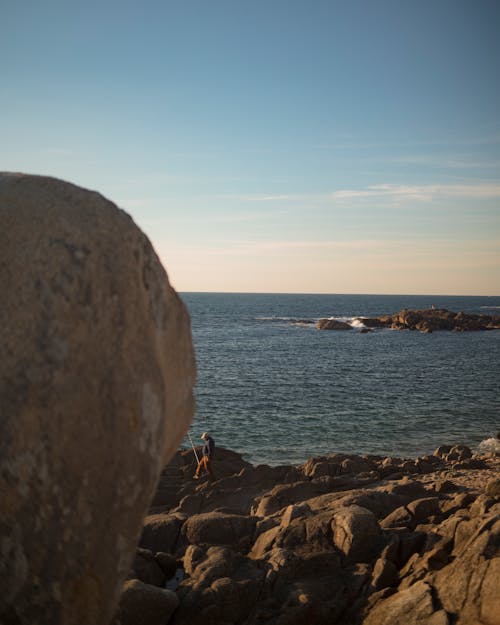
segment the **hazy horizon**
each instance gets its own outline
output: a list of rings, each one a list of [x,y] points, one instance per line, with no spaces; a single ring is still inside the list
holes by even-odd
[[[228,0],[164,2],[158,0],[67,3],[62,0],[30,1],[5,5],[0,30],[2,116],[0,120],[0,169],[54,176],[98,191],[129,213],[150,238],[176,289],[183,292],[422,294],[499,296],[500,292],[500,3],[493,0],[447,0],[410,3],[322,0],[260,0],[234,3]]]
[[[494,294],[490,295],[484,294],[476,294],[470,295],[459,293],[409,293],[387,293],[365,292],[364,293],[356,292],[349,293],[343,292],[309,292],[261,291],[208,291],[178,290],[179,294],[187,293],[194,294],[211,294],[254,295],[286,295],[295,296],[299,295],[310,296],[320,295],[333,296],[398,296],[439,297],[455,297],[459,298],[463,297],[488,298],[499,298],[500,294]]]

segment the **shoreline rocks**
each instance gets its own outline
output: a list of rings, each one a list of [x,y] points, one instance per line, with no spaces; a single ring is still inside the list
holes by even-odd
[[[500,572],[500,497],[498,483],[500,456],[493,454],[477,455],[464,445],[439,446],[432,455],[414,459],[334,454],[313,458],[296,467],[249,466],[237,453],[218,448],[214,466],[218,481],[192,481],[194,466],[192,451],[179,451],[162,474],[170,479],[170,491],[161,485],[151,516],[146,518],[141,546],[152,548],[151,531],[156,526],[154,550],[168,551],[176,560],[179,583],[176,589],[179,605],[168,621],[169,625],[236,625],[281,624],[355,625],[404,622],[408,625],[423,623],[470,625],[498,624],[498,584]]]
[[[426,333],[443,330],[458,332],[498,330],[500,326],[500,316],[459,312],[456,313],[445,309],[431,309],[418,310],[403,310],[394,314],[371,318],[367,317],[357,317],[354,321],[363,324],[365,331],[379,328],[387,328],[395,330],[415,330]],[[353,325],[333,319],[320,319],[316,326],[318,330],[344,330],[353,329]]]

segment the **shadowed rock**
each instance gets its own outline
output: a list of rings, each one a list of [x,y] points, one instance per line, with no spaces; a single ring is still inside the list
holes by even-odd
[[[155,586],[143,583],[135,579],[127,582],[124,585],[117,613],[113,621],[112,625],[165,625],[179,604],[179,600],[176,594],[170,590],[159,588]]]

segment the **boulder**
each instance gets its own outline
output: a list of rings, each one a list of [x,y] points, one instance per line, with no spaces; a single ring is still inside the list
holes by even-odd
[[[487,483],[485,491],[488,496],[493,497],[497,499],[500,498],[500,478],[494,478]]]
[[[372,575],[371,587],[374,591],[378,591],[384,588],[396,586],[398,581],[398,572],[395,564],[386,558],[380,557],[375,563]]]
[[[187,520],[182,529],[182,533],[190,544],[203,545],[230,545],[236,547],[239,545],[243,549],[245,545],[249,548],[253,541],[253,537],[257,520],[255,517],[221,513],[222,512],[210,512],[192,516]]]
[[[311,511],[309,506],[306,502],[301,504],[293,505],[288,506],[282,516],[280,524],[282,528],[286,528],[290,525],[291,521],[297,518],[309,515]]]
[[[439,458],[444,459],[446,458],[447,454],[451,451],[452,447],[451,445],[440,445],[433,453],[433,455]]]
[[[310,458],[303,466],[303,471],[305,476],[313,479],[324,476],[336,476],[340,474],[341,470],[341,461],[334,458],[316,458]]]
[[[496,515],[486,516],[481,519],[476,520],[471,527],[472,531],[467,538],[455,542],[452,563],[436,572],[433,582],[436,589],[436,595],[447,612],[458,615],[455,622],[459,625],[465,625],[471,623],[482,623],[494,625],[500,622],[500,596],[498,592],[498,581],[500,577],[500,518]],[[464,526],[464,521],[458,528]]]
[[[252,559],[259,559],[263,558],[268,551],[270,551],[276,538],[283,529],[278,525],[260,534],[256,540],[249,553],[248,557]]]
[[[409,511],[406,506],[401,506],[394,510],[388,515],[380,521],[380,526],[385,529],[395,528],[400,527],[410,527],[411,524],[413,524],[413,517]]]
[[[464,445],[454,445],[445,457],[446,461],[454,461],[452,460],[461,461],[472,457],[472,452],[470,448]]]
[[[332,521],[333,539],[334,544],[344,555],[347,562],[368,562],[372,560],[380,549],[381,541],[381,531],[374,514],[365,508],[355,505],[353,505],[337,510]]]
[[[359,474],[364,472],[368,473],[374,469],[376,465],[368,459],[357,456],[351,456],[342,461],[341,466],[341,473],[352,474]]]
[[[291,504],[302,502],[329,491],[330,490],[327,484],[316,480],[313,482],[305,481],[297,482],[293,484],[281,484],[276,486],[270,491],[257,500],[252,510],[253,515],[263,517],[268,516],[286,507]]]
[[[428,497],[415,500],[406,505],[408,510],[416,522],[420,523],[432,517],[438,517],[441,513],[439,505],[439,499],[436,497]]]
[[[211,547],[206,550],[191,545],[186,551],[184,562],[185,569],[189,572],[190,578],[184,581],[180,590],[180,605],[171,625],[218,625],[222,623],[244,622],[255,606],[259,598],[264,580],[264,571],[254,562],[231,549],[219,546]]]
[[[175,592],[169,590],[146,584],[138,580],[130,580],[124,584],[117,612],[112,625],[166,625],[179,604],[178,598]]]
[[[0,377],[2,381],[2,417],[0,421],[0,536],[0,622],[103,625],[109,622],[133,558],[145,511],[152,499],[160,471],[180,443],[193,415],[195,367],[188,315],[147,238],[126,214],[100,195],[52,178],[13,174],[0,174],[0,231],[2,303],[0,310]]]
[[[188,516],[181,513],[173,513],[171,514],[157,514],[146,517],[144,521],[142,535],[140,539],[140,546],[145,549],[148,549],[155,553],[160,552],[174,553],[176,548],[181,528]]]
[[[431,586],[422,580],[409,587],[379,602],[369,613],[362,625],[394,625],[398,623],[405,623],[405,625],[449,625],[449,618],[444,610],[436,609],[434,605]]]

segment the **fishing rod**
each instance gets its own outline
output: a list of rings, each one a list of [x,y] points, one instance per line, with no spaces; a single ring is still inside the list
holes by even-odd
[[[187,434],[188,436],[193,450],[197,463],[199,464],[200,461],[198,456],[194,445],[190,435],[189,430]]]

